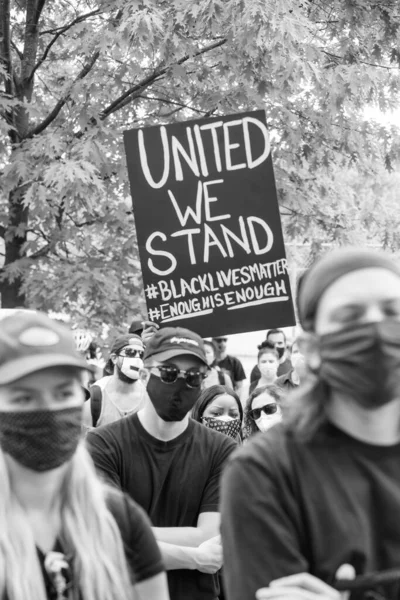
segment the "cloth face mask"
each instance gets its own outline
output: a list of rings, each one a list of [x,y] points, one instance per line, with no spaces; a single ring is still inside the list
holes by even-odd
[[[143,362],[141,358],[119,357],[119,361],[121,361],[118,366],[120,370],[124,375],[130,379],[137,380],[139,377],[139,371],[143,366]]]
[[[55,410],[40,410],[0,412],[0,444],[4,452],[10,455],[19,463],[25,467],[38,472],[46,471],[57,468],[69,460],[75,452],[81,438],[82,428],[82,405]]]
[[[202,422],[207,428],[213,429],[222,433],[236,440],[241,428],[241,423],[240,419],[211,417],[202,417]]]
[[[280,412],[278,412],[272,415],[268,415],[263,412],[262,413],[259,419],[255,420],[255,422],[257,426],[260,431],[264,432],[270,429],[275,424],[280,422],[282,418],[282,416]]]
[[[271,366],[263,365],[263,364],[258,368],[260,369],[260,373],[267,379],[275,379],[277,375],[277,366]]]
[[[400,397],[400,322],[387,319],[381,322],[355,325],[340,331],[321,336],[319,340],[319,348],[321,363],[318,372],[320,379],[326,383],[330,388],[346,397],[351,397],[364,408],[376,408]]]
[[[180,378],[173,383],[169,384],[162,382],[160,378],[151,373],[147,385],[147,392],[152,403],[159,417],[167,422],[181,421],[192,408],[197,400],[200,393],[200,387],[196,388],[189,388],[184,380]]]

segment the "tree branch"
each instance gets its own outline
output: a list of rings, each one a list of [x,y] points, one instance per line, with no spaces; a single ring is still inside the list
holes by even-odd
[[[159,79],[168,72],[168,71],[173,65],[155,69],[154,73],[146,77],[126,91],[101,112],[100,119],[103,120],[113,113],[119,110],[134,99],[140,95],[142,91],[148,87],[155,81]],[[213,43],[196,52],[193,56],[187,55],[178,60],[175,64],[180,65],[188,61],[189,59],[194,58],[211,51],[223,45],[228,41],[225,37],[223,39]]]
[[[53,109],[45,119],[38,125],[25,135],[25,139],[31,138],[36,135],[40,134],[58,115],[61,110],[66,103],[70,96],[70,90],[65,96],[58,101]],[[72,89],[73,85],[78,81],[85,78],[92,69],[100,54],[100,51],[96,51],[88,62],[84,66],[79,74],[74,81],[70,89]]]
[[[140,96],[136,96],[136,98],[141,98],[147,100],[152,100],[162,102],[166,104],[169,104],[178,106],[182,108],[186,108],[193,111],[203,115],[207,113],[208,111],[203,110],[192,107],[190,105],[180,102],[163,98],[154,97],[143,95],[138,95]]]
[[[0,41],[2,41],[0,48],[1,50],[0,56],[1,62],[5,65],[8,75],[5,79],[5,93],[12,96],[12,70],[11,53],[10,30],[10,0],[0,0],[0,12],[1,16],[0,25]]]
[[[43,53],[43,54],[34,67],[30,75],[29,79],[32,79],[34,75],[37,70],[43,63],[46,59],[52,47],[58,39],[58,38],[75,25],[93,16],[100,14],[100,9],[98,9],[82,15],[81,15],[68,24],[60,28],[59,27],[57,32],[53,38],[49,43]]]

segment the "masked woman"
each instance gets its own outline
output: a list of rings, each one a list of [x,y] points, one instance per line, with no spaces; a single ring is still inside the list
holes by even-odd
[[[243,409],[238,395],[228,386],[215,385],[206,389],[202,392],[192,410],[191,417],[207,427],[218,431],[225,434],[239,442],[241,441],[241,430],[243,419]]]
[[[83,394],[81,386],[81,373],[89,367],[76,351],[71,333],[61,325],[40,314],[20,312],[1,321],[0,332],[0,597],[9,600],[117,600],[155,598],[159,600],[168,600],[167,586],[160,554],[147,517],[137,505],[118,491],[109,489],[97,478],[92,462],[81,440]]]
[[[276,385],[272,384],[256,388],[250,395],[246,403],[244,413],[244,434],[246,438],[260,431],[265,432],[282,419],[281,407],[280,405],[283,399],[284,394],[281,388]]]

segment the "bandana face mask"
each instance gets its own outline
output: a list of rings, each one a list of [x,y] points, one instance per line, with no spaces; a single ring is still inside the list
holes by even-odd
[[[0,444],[4,452],[10,455],[19,463],[25,467],[34,471],[43,472],[57,468],[72,458],[81,439],[82,425],[82,405],[56,410],[40,410],[0,412]]]
[[[319,347],[321,363],[318,373],[321,380],[328,384],[330,388],[346,397],[350,397],[363,407],[373,409],[381,406],[395,399],[400,397],[400,322],[388,319],[381,322],[356,325],[340,331],[320,336]]]
[[[209,428],[213,429],[230,437],[236,440],[240,432],[241,427],[241,423],[240,419],[227,418],[221,417],[202,417],[202,424]]]

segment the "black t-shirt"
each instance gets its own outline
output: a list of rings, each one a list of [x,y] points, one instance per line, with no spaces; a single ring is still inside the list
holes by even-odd
[[[233,356],[227,355],[223,360],[217,361],[217,363],[220,369],[228,373],[233,383],[234,384],[243,380],[247,378],[246,377],[242,364],[239,359]]]
[[[257,436],[235,454],[225,470],[222,485],[222,533],[225,559],[224,571],[228,600],[254,600],[256,590],[269,584],[271,580],[292,574],[307,571],[331,585],[334,580],[336,571],[343,563],[353,564],[357,574],[386,570],[400,565],[400,443],[386,448],[357,441],[332,425],[326,424],[310,442],[300,442],[278,425],[267,432]],[[399,598],[400,584],[379,591],[387,599]],[[359,592],[353,592],[351,599],[367,598]]]
[[[143,507],[155,527],[196,527],[199,514],[206,512],[217,512],[219,508],[219,488],[221,472],[227,458],[236,447],[236,443],[225,435],[209,429],[190,419],[187,429],[175,439],[167,442],[156,439],[147,432],[140,423],[138,416],[134,414],[111,424],[90,432],[87,437],[89,448],[96,466],[111,482],[120,487]],[[214,600],[218,595],[217,577],[194,570],[173,570],[168,572],[168,578],[171,600]]]
[[[114,489],[109,489],[107,497],[107,505],[119,528],[123,542],[126,557],[131,580],[133,584],[155,576],[164,570],[160,551],[151,529],[151,524],[144,510],[134,502],[126,495]],[[58,539],[53,550],[45,555],[37,548],[37,552],[42,571],[48,600],[59,600],[63,598],[68,598],[68,591],[71,585],[72,572],[71,557],[66,554],[61,542]]]

